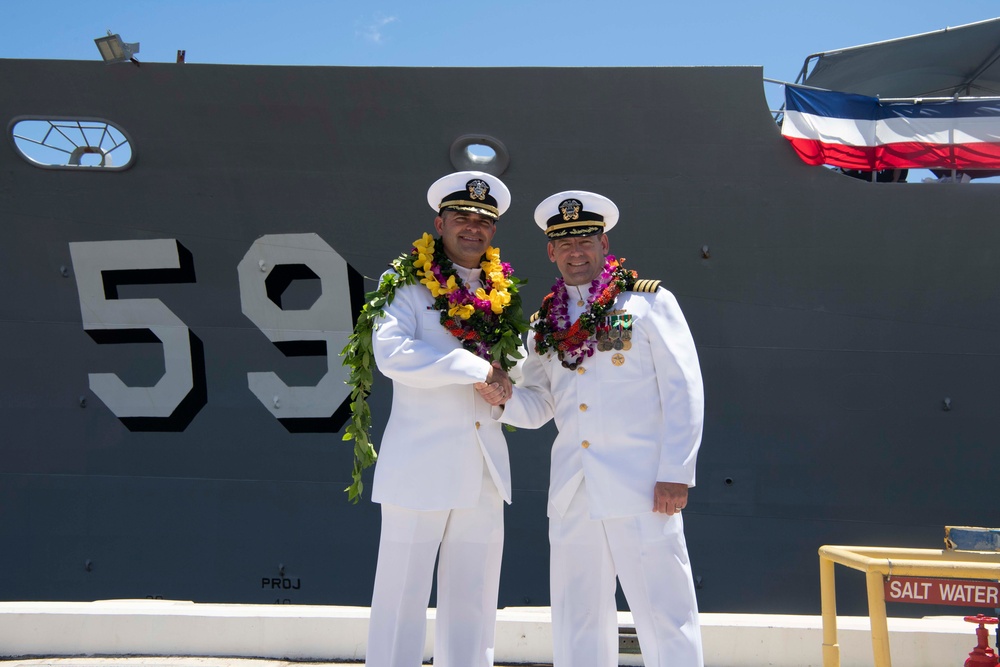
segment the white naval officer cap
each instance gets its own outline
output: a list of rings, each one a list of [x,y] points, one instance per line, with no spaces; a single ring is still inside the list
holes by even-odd
[[[497,220],[509,207],[511,200],[509,189],[498,177],[484,172],[474,171],[461,171],[444,176],[433,183],[428,190],[427,197],[428,204],[437,212],[447,210],[470,211]]]
[[[535,222],[546,234],[551,239],[588,236],[608,231],[617,224],[619,211],[616,205],[608,198],[598,194],[585,191],[569,190],[556,193],[548,197],[537,206],[534,213]]]

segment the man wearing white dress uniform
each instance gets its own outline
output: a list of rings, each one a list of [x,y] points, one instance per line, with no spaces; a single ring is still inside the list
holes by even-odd
[[[416,667],[421,664],[425,641],[426,619],[435,561],[438,557],[434,663],[438,667],[481,667],[493,664],[494,634],[503,538],[503,502],[510,502],[511,487],[508,451],[500,424],[491,418],[492,408],[476,390],[477,386],[507,393],[511,390],[507,373],[473,351],[445,326],[431,286],[422,282],[400,284],[375,325],[373,347],[377,368],[394,383],[391,412],[381,444],[373,482],[372,500],[381,504],[382,523],[366,657],[367,667]],[[440,178],[428,191],[428,202],[437,215],[434,220],[438,254],[432,262],[441,278],[454,272],[455,286],[472,294],[493,284],[482,267],[500,215],[510,206],[510,193],[498,177],[479,172],[460,172]],[[416,263],[417,249],[405,260]],[[429,263],[420,270],[432,271]]]
[[[703,657],[697,605],[680,512],[688,502],[688,488],[694,486],[696,456],[701,442],[704,406],[702,379],[694,342],[675,297],[653,280],[640,280],[609,253],[608,231],[619,221],[617,205],[603,196],[583,191],[564,191],[548,197],[535,209],[535,222],[548,234],[548,255],[562,275],[534,317],[522,379],[507,399],[498,398],[499,392],[484,388],[484,397],[504,403],[502,422],[534,429],[554,417],[559,431],[552,449],[548,508],[551,557],[550,577],[555,667],[613,667],[618,665],[618,631],[615,596],[617,575],[632,612],[645,666],[702,667]]]

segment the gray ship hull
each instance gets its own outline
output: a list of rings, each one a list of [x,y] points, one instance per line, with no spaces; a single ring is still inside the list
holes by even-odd
[[[371,502],[347,503],[352,447],[341,440],[344,410],[337,346],[361,300],[387,262],[432,225],[424,197],[429,182],[455,169],[449,150],[462,134],[487,135],[502,142],[511,158],[503,177],[515,196],[496,238],[506,259],[529,281],[521,294],[533,310],[556,275],[530,216],[536,203],[554,191],[579,188],[603,193],[619,203],[623,221],[611,235],[612,252],[677,294],[698,345],[707,393],[705,436],[685,526],[702,610],[819,613],[818,547],[824,543],[938,547],[947,525],[996,525],[989,495],[998,388],[1000,229],[993,218],[1000,195],[996,187],[868,184],[800,163],[767,113],[758,68],[515,69],[258,67],[0,60],[0,119],[7,128],[19,118],[102,118],[128,132],[135,163],[122,171],[41,169],[19,156],[11,139],[0,151],[0,374],[0,536],[0,598],[11,600],[83,600],[154,597],[212,602],[368,605],[377,551],[379,512]],[[551,427],[509,434],[515,500],[508,510],[500,606],[548,605],[546,495]],[[371,401],[377,442],[388,414],[391,386],[378,376]],[[841,575],[840,613],[864,612],[861,582]]]

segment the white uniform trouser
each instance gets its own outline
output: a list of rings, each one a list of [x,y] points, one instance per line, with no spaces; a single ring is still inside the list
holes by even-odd
[[[422,662],[426,632],[426,618],[435,560],[440,548],[437,577],[437,607],[433,656],[435,667],[490,667],[493,663],[495,628],[503,537],[503,502],[488,472],[484,471],[483,490],[477,507],[436,511],[418,511],[382,503],[382,527],[371,610],[366,657],[366,667],[418,667]]]
[[[681,517],[650,512],[636,516],[598,520],[591,520],[584,481],[579,487],[565,515],[560,517],[553,511],[548,524],[551,551],[550,576],[554,650],[554,667],[616,667],[618,663],[618,627],[615,595],[617,575],[633,615],[644,664],[648,667],[703,667],[703,655],[696,599]]]

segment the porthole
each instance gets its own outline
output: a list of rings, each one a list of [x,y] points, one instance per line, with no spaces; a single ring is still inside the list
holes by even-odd
[[[485,172],[497,176],[503,175],[509,165],[510,159],[506,147],[497,139],[488,135],[476,134],[469,134],[458,137],[452,144],[450,150],[450,157],[453,167],[458,171],[472,170]]]
[[[466,152],[470,160],[475,164],[488,164],[495,160],[496,152],[492,147],[484,144],[471,144],[466,147]]]
[[[9,136],[18,154],[35,167],[55,169],[78,169],[106,171],[119,171],[130,168],[134,161],[134,152],[131,140],[123,130],[110,122],[98,119],[50,118],[20,117],[10,123]]]

